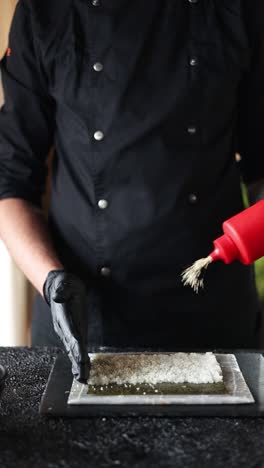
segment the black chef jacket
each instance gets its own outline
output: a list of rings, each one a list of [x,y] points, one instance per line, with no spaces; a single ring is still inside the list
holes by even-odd
[[[213,239],[220,235],[223,221],[243,209],[240,186],[241,173],[247,183],[264,176],[263,140],[264,128],[264,0],[151,0],[19,0],[10,31],[8,52],[1,64],[5,101],[0,113],[0,198],[19,197],[39,206],[45,183],[47,153],[51,146],[55,147],[49,226],[58,254],[66,267],[84,279],[93,298],[88,313],[100,313],[104,344],[155,346],[255,346],[260,325],[260,315],[252,268],[236,262],[228,266],[220,262],[210,265],[206,275],[206,289],[198,294],[182,285],[180,273],[195,260],[211,253]],[[243,156],[239,167],[235,160],[236,150]]]

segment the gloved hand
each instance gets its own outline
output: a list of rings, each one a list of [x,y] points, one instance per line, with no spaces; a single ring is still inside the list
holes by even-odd
[[[51,270],[48,274],[43,286],[43,291],[44,297],[51,309],[54,330],[61,340],[67,352],[72,364],[72,372],[76,380],[82,383],[87,383],[90,371],[90,361],[87,350],[87,330],[88,324],[86,307],[86,288],[84,283],[76,276],[63,270]]]

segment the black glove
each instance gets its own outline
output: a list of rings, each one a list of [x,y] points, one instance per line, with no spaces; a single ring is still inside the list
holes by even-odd
[[[87,383],[90,371],[90,361],[87,350],[87,331],[88,325],[86,305],[86,288],[84,283],[76,276],[63,270],[52,270],[48,274],[43,287],[43,291],[44,297],[51,309],[54,330],[61,340],[67,352],[72,364],[72,372],[76,380],[82,383]]]

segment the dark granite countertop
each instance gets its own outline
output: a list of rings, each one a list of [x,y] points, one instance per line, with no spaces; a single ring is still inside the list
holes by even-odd
[[[264,468],[264,419],[192,418],[167,418],[139,417],[74,419],[49,419],[38,414],[39,404],[54,360],[59,351],[55,349],[37,348],[0,348],[0,363],[8,367],[9,375],[5,388],[0,397],[0,468],[49,468],[120,467],[191,468],[234,468]]]

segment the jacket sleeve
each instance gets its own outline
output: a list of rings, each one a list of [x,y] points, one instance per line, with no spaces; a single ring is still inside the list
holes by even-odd
[[[244,9],[244,19],[250,47],[250,63],[248,68],[241,80],[239,89],[237,141],[237,151],[241,157],[240,166],[242,175],[244,182],[249,183],[254,182],[264,177],[264,0],[245,0],[242,2]]]
[[[48,94],[45,78],[37,48],[36,39],[33,34],[31,12],[25,0],[19,0],[15,10],[9,34],[9,41],[7,53],[0,63],[4,98],[4,103],[0,111],[0,199],[7,198],[22,198],[37,206],[41,206],[41,199],[45,186],[47,172],[46,161],[49,150],[53,144],[55,121],[55,106],[53,98]]]

